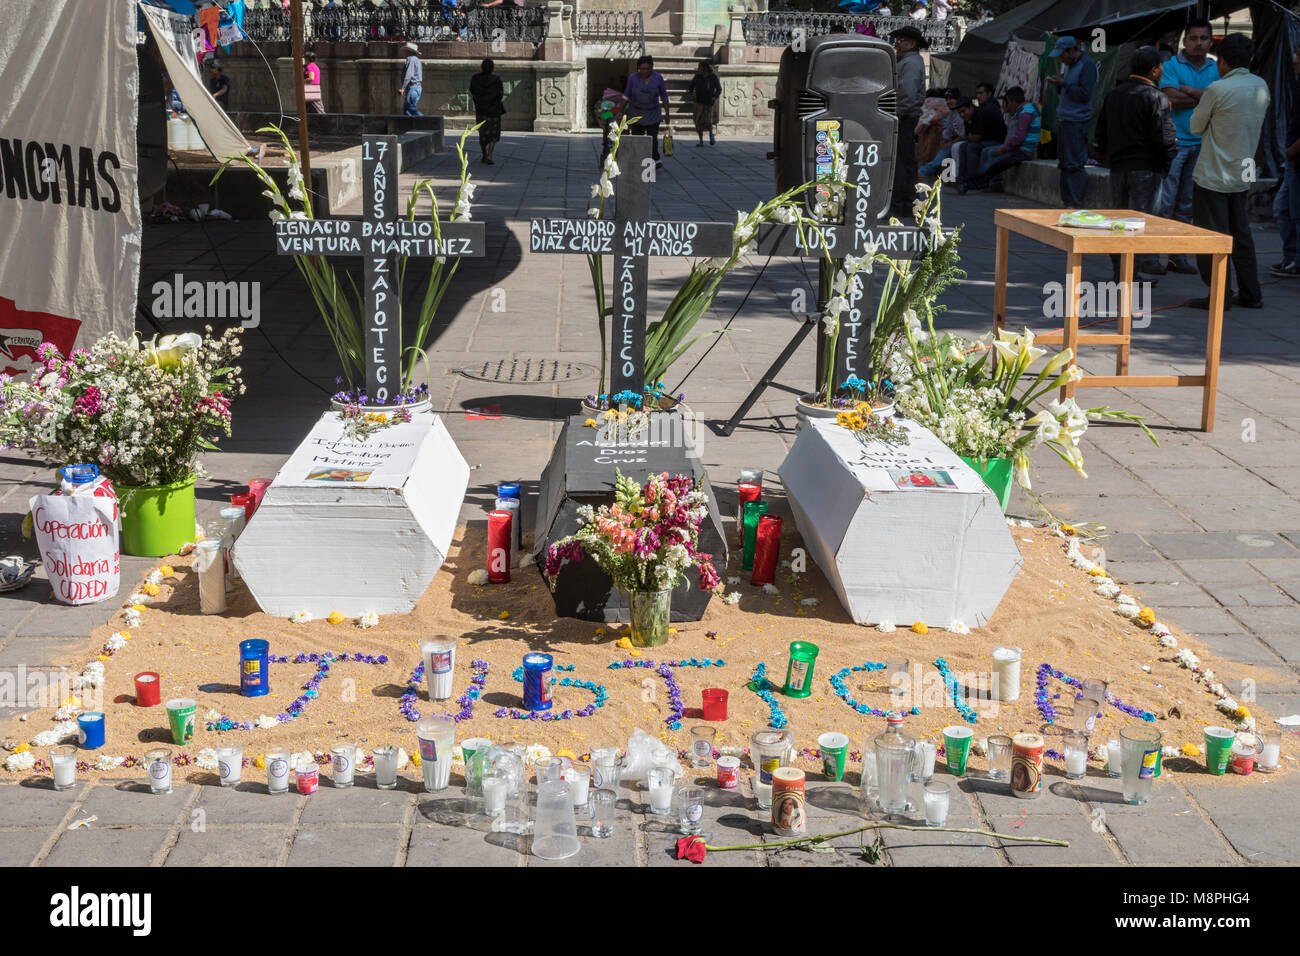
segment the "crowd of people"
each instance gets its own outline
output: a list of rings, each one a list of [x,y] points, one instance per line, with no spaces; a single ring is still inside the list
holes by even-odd
[[[1213,33],[1207,20],[1192,20],[1183,31],[1182,49],[1142,46],[1131,55],[1127,73],[1101,98],[1094,118],[1099,65],[1071,35],[1058,37],[1048,55],[1061,64],[1061,72],[1046,79],[1058,92],[1054,136],[1062,207],[1083,209],[1088,181],[1086,167],[1095,156],[1107,166],[1117,205],[1232,235],[1236,291],[1230,274],[1224,307],[1261,308],[1262,295],[1248,213],[1248,194],[1254,179],[1254,158],[1271,100],[1267,82],[1250,71],[1254,43],[1245,34],[1228,34],[1211,54]],[[1002,91],[1000,107],[990,84],[979,83],[972,100],[956,89],[926,91],[918,51],[926,43],[918,30],[907,26],[891,34],[897,54],[900,137],[895,169],[894,214],[904,219],[918,180],[942,179],[961,193],[990,187],[1001,172],[1036,156],[1042,141],[1042,113],[1033,93],[1014,85]],[[1300,116],[1294,109],[1287,125],[1284,175],[1273,205],[1282,238],[1283,258],[1270,269],[1278,277],[1300,277]],[[1166,272],[1197,273],[1209,285],[1211,256],[1173,256],[1166,262],[1155,256],[1136,256],[1135,270],[1155,277]],[[1207,296],[1190,304],[1203,308],[1210,306]],[[1292,66],[1300,74],[1299,52]]]

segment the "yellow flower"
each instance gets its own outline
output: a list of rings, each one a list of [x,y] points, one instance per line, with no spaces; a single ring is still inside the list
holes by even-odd
[[[1234,712],[1234,716],[1238,719],[1243,720],[1251,717],[1251,714],[1247,707],[1241,706]]]
[[[124,630],[118,632],[118,636],[125,640],[130,640],[131,636],[129,632]]]
[[[917,634],[924,635],[928,633],[928,627],[924,622],[916,621],[911,626],[911,630]]]
[[[331,624],[335,624],[336,625],[342,623],[345,619],[343,614],[338,611],[331,611],[326,620]]]
[[[142,613],[146,610],[146,606],[142,604],[136,604],[131,606],[131,609],[136,611]]]
[[[1077,534],[1077,529],[1073,526],[1069,524],[1060,526],[1060,531],[1067,536],[1073,536]]]
[[[265,759],[264,755],[258,755],[254,760],[254,766],[259,769],[265,769]]]
[[[160,593],[160,589],[159,585],[150,583],[145,583],[142,588],[143,592],[152,597],[157,597]]]
[[[413,766],[418,767],[422,766],[422,759],[419,753],[415,752],[410,755],[410,759]]]
[[[1155,611],[1149,607],[1144,607],[1138,612],[1137,619],[1141,624],[1150,625],[1155,621]]]
[[[1095,577],[1104,576],[1105,572],[1102,568],[1095,566],[1088,569],[1088,574]]]
[[[603,417],[607,420],[613,420],[618,417],[618,413],[614,409],[610,409],[605,411]]]
[[[625,636],[619,639],[616,643],[617,648],[630,649],[632,645],[629,637]]]
[[[590,427],[594,428],[597,427],[597,421],[593,418],[587,418],[584,423],[584,427]]]
[[[1195,744],[1189,743],[1184,743],[1181,748],[1181,753],[1189,757],[1195,757],[1200,755],[1201,751]]]
[[[158,569],[160,573],[166,577],[174,575],[174,568],[165,564]]]
[[[671,635],[674,635],[678,633],[677,629],[674,627],[669,627],[667,632]]]
[[[99,654],[96,659],[101,662],[105,662],[109,660],[109,655],[105,654]]]
[[[631,657],[641,657],[642,655],[640,651],[634,648],[629,651]]]
[[[602,627],[603,628],[597,628],[594,632],[596,636],[603,636],[607,633],[606,629]]]
[[[510,617],[510,612],[505,610],[504,610],[499,613],[498,618],[500,620],[508,620]]]
[[[555,757],[567,757],[573,760],[577,761],[577,755],[572,750],[565,748],[556,752]]]
[[[13,749],[13,754],[19,754],[27,752],[31,749],[28,743],[22,743]]]

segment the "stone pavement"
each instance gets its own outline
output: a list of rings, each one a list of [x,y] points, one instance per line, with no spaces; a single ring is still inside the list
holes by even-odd
[[[1044,504],[1061,519],[1105,526],[1101,541],[1112,573],[1225,658],[1252,665],[1255,686],[1229,690],[1275,715],[1300,713],[1300,502],[1292,476],[1300,462],[1300,328],[1295,324],[1300,283],[1267,277],[1281,247],[1275,229],[1256,226],[1266,308],[1227,313],[1215,431],[1199,433],[1199,389],[1079,389],[1079,401],[1146,414],[1162,448],[1128,425],[1094,425],[1084,443],[1088,480],[1044,455],[1033,480]],[[538,215],[582,216],[596,171],[599,139],[582,135],[507,134],[498,149],[496,166],[470,165],[478,187],[474,217],[487,222],[489,257],[463,262],[440,314],[427,372],[434,401],[474,471],[461,518],[480,521],[496,481],[520,476],[533,493],[564,415],[576,411],[575,399],[594,390],[600,355],[585,261],[580,256],[526,255],[527,218]],[[338,367],[333,349],[291,260],[274,256],[269,222],[145,227],[140,306],[148,313],[153,283],[182,272],[186,278],[260,281],[263,325],[247,334],[243,367],[250,391],[236,406],[236,433],[206,464],[213,477],[199,486],[201,520],[252,476],[273,474],[324,407]],[[990,823],[1058,815],[1089,849],[1072,862],[1154,862],[1175,849],[1152,834],[1203,827],[1214,839],[1178,840],[1177,854],[1223,850],[1230,862],[1300,858],[1298,834],[1275,840],[1279,809],[1295,805],[1290,777],[1253,787],[1239,799],[1190,782],[1166,788],[1180,797],[1170,810],[1142,809],[1164,829],[1130,825],[1134,813],[1108,803],[1105,833],[1090,830],[1092,803],[1065,792],[1030,804],[968,793],[969,811]],[[725,421],[797,329],[790,310],[798,289],[812,302],[815,261],[760,259],[733,274],[700,331],[730,331],[697,344],[672,370],[667,383],[705,420]],[[764,141],[746,139],[699,150],[684,143],[655,183],[653,212],[657,217],[727,220],[771,195],[773,184]],[[52,604],[40,583],[0,599],[0,668],[49,666],[78,644],[115,606],[69,609]],[[962,257],[968,277],[945,294],[942,324],[978,336],[991,327],[994,208],[1027,204],[1009,195],[944,196],[944,222],[963,226]],[[764,394],[735,434],[725,440],[706,430],[701,449],[726,512],[739,468],[761,464],[780,500],[776,469],[794,439],[793,397],[775,389]],[[1206,318],[1179,304],[1205,291],[1197,278],[1170,274],[1156,286],[1150,325],[1135,332],[1132,372],[1199,374]],[[1046,332],[1060,323],[1045,314],[1046,284],[1064,281],[1062,255],[1013,236],[1008,323]],[[48,487],[47,470],[13,454],[0,458],[0,549],[35,555],[16,533],[28,495]],[[577,377],[559,382],[486,381],[461,375],[502,361],[571,364]],[[38,821],[35,800],[0,812],[0,827],[59,825],[73,798],[54,794]],[[401,835],[424,826],[410,795],[390,823],[394,854],[419,858],[427,841]],[[684,260],[653,259],[650,316],[659,314],[687,269]],[[814,358],[811,338],[792,359],[780,381],[810,388]],[[258,824],[278,854],[288,854],[295,813]],[[137,857],[191,842],[163,828],[142,842]],[[1111,348],[1085,347],[1081,362],[1089,372],[1105,374],[1114,365]],[[454,154],[448,152],[421,169],[445,187],[452,183]],[[1011,847],[998,862],[1032,862],[1051,849]],[[86,796],[113,806],[115,784],[99,781]],[[171,798],[180,804],[221,799],[208,787]],[[0,786],[0,807],[9,808],[30,787]],[[1085,265],[1085,278],[1105,282],[1110,266],[1104,261]],[[1011,512],[1033,515],[1034,505],[1018,491]],[[124,581],[149,563],[127,562]],[[34,853],[45,853],[45,842],[28,834]],[[194,323],[172,322],[163,331],[184,331]]]

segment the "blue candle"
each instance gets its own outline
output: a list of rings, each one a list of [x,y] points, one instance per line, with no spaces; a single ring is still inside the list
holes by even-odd
[[[512,498],[517,500],[521,500],[521,484],[517,481],[502,482],[497,485],[497,498]]]
[[[553,665],[553,655],[537,653],[529,653],[523,657],[523,695],[524,709],[532,711],[541,711],[550,710],[552,706],[550,682],[550,675]]]
[[[254,639],[241,642],[239,646],[240,654],[240,684],[241,694],[245,696],[261,696],[269,693],[269,644],[267,640]]]
[[[79,745],[81,749],[97,749],[105,745],[105,715],[101,712],[87,712],[77,716]]]

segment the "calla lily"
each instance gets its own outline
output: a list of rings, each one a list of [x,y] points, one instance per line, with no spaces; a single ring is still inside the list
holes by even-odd
[[[1062,367],[1068,364],[1074,358],[1072,349],[1066,348],[1051,359],[1045,367],[1043,371],[1044,376],[1050,375],[1056,372]]]
[[[202,337],[194,333],[163,336],[160,340],[156,337],[147,345],[142,347],[145,363],[157,366],[164,369],[178,367],[183,361],[186,353],[198,349],[202,344]]]
[[[1014,464],[1014,478],[1019,485],[1026,490],[1031,490],[1031,485],[1028,466],[1028,456],[1016,456]]]

